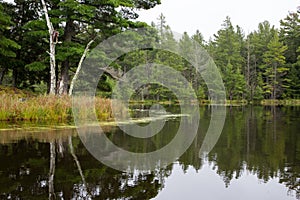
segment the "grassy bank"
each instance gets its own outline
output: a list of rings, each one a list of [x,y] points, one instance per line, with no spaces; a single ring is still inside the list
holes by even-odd
[[[72,120],[72,101],[71,97],[67,96],[39,96],[21,97],[18,95],[14,95],[0,94],[0,121],[39,121],[62,122],[66,122]],[[95,97],[95,102],[96,114],[99,121],[108,121],[112,119],[111,100],[98,97]],[[267,106],[289,105],[291,106],[300,105],[300,100],[263,100],[260,105]],[[246,102],[228,101],[225,103],[228,105],[245,105]],[[208,102],[200,102],[201,105],[207,105]],[[172,104],[172,102],[163,102],[167,104]]]
[[[285,100],[263,100],[261,101],[261,105],[270,106],[281,106],[279,105],[286,106],[300,106],[300,99],[289,99]]]
[[[35,121],[44,122],[68,122],[73,120],[72,109],[72,98],[68,96],[60,96],[62,97],[43,95],[38,96],[30,92],[8,87],[0,86],[0,121],[26,121],[37,122]],[[111,100],[99,97],[95,97],[95,104],[96,114],[99,121],[110,121],[112,117]],[[230,101],[226,101],[226,105],[239,106],[245,105],[249,103],[266,106],[277,106],[281,105],[290,106],[300,106],[300,100],[263,100],[259,102],[236,101],[238,100]],[[148,100],[144,101],[132,101],[131,104],[138,104],[151,105],[158,102]],[[169,105],[178,105],[179,102],[164,101],[159,103]],[[199,100],[199,105],[208,105],[212,103],[207,100]],[[119,110],[121,114],[126,110],[120,104]],[[86,113],[86,109],[82,108],[82,111]]]
[[[59,97],[55,96],[33,96],[24,98],[24,97],[21,98],[17,95],[10,95],[0,94],[0,121],[22,121],[20,120],[28,121],[45,121],[62,122],[72,120],[72,101],[71,97],[67,96],[63,96]],[[108,99],[104,99],[99,97],[95,97],[95,103],[96,113],[99,120],[104,121],[110,120],[112,115],[111,110],[111,101]]]

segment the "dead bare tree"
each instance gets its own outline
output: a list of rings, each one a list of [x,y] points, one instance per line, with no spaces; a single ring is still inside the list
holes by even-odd
[[[76,72],[71,82],[69,92],[69,96],[73,95],[72,94],[75,81],[78,79],[78,76],[82,66],[82,64],[88,52],[91,45],[94,41],[95,40],[91,40],[87,45],[81,58],[79,62],[78,67],[77,66]]]
[[[57,42],[57,38],[53,37],[56,33],[57,35],[57,31],[55,31],[49,17],[47,8],[44,0],[41,0],[45,16],[50,37],[49,38],[50,48],[50,52],[47,53],[50,55],[50,89],[49,93],[55,95],[56,91],[56,76],[55,72],[56,68],[55,51],[55,47]]]
[[[51,200],[55,199],[54,182],[55,167],[56,151],[55,146],[55,142],[54,140],[50,142],[50,160],[49,177],[48,183],[49,187],[49,200]]]
[[[90,199],[90,195],[88,191],[87,184],[84,176],[83,173],[80,163],[75,153],[75,152],[72,142],[72,136],[70,136],[68,137],[70,152],[76,164],[77,168],[82,180],[83,186],[83,190],[84,188],[87,193],[86,197],[84,198],[89,199]]]

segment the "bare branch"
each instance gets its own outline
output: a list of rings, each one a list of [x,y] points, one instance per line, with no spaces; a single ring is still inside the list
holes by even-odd
[[[80,60],[75,74],[71,82],[69,92],[69,96],[73,95],[72,94],[73,89],[75,81],[77,80],[80,70],[81,70],[82,64],[88,52],[91,45],[94,41],[95,40],[91,40],[87,45],[82,56]]]

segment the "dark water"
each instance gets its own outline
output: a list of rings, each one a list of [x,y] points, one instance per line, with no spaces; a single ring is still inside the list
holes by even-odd
[[[190,148],[175,162],[164,168],[159,168],[153,172],[142,172],[137,170],[133,173],[125,173],[110,168],[102,164],[90,155],[76,134],[76,130],[51,130],[34,132],[30,131],[0,131],[0,199],[49,199],[49,193],[59,199],[135,199],[139,200],[150,199],[166,200],[177,199],[217,199],[235,200],[246,199],[276,200],[295,199],[300,199],[300,107],[237,107],[227,110],[227,116],[224,129],[216,145],[208,155],[203,155],[199,159],[199,152],[210,118],[210,110],[207,106],[200,109],[201,115],[201,124],[198,134]],[[150,139],[138,139],[127,136],[115,127],[103,127],[107,135],[116,145],[131,151],[141,152],[145,149],[154,150],[164,146],[174,137],[179,125],[179,119],[170,119],[160,133]],[[52,180],[50,175],[54,175]]]

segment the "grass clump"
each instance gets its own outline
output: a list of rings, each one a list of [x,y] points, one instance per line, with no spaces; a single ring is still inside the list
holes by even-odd
[[[17,95],[0,94],[0,120],[3,121],[53,121],[60,122],[69,121],[73,119],[72,114],[72,98],[68,96],[52,96],[48,95],[42,96],[36,96],[25,98],[21,98]],[[96,114],[99,120],[108,120],[112,117],[111,110],[111,103],[109,99],[104,99],[99,97],[95,97],[95,106]]]

